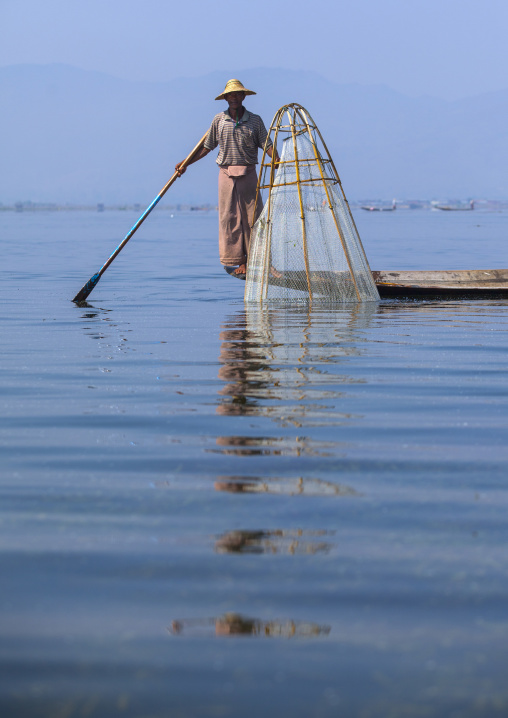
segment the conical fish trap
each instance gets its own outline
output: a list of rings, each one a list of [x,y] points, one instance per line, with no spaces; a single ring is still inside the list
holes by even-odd
[[[282,150],[279,164],[270,159],[264,150],[259,175],[257,193],[268,190],[263,210],[252,229],[247,272],[245,298],[246,302],[287,301],[361,302],[379,300],[379,295],[353,218],[338,175],[320,132],[308,112],[298,104],[291,104],[281,108],[276,114],[269,130],[274,146],[282,139]]]

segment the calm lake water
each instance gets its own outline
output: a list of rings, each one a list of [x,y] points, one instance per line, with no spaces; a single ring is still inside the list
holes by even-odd
[[[0,713],[7,718],[57,718],[125,716],[135,718],[257,717],[487,717],[508,715],[508,454],[507,301],[382,303],[331,310],[296,308],[262,310],[243,306],[243,283],[226,275],[217,260],[216,213],[173,213],[156,209],[102,278],[84,308],[69,301],[91,275],[97,271],[138,217],[132,212],[0,213],[2,314],[0,447],[1,475]],[[372,269],[506,268],[508,213],[401,211],[384,214],[355,213]]]

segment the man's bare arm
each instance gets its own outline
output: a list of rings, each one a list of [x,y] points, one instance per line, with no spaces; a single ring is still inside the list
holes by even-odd
[[[267,150],[267,154],[268,154],[270,158],[272,158],[273,152],[273,146],[270,146]],[[278,153],[275,150],[275,161],[277,164],[280,160]]]
[[[187,166],[196,162],[206,156],[211,151],[203,147],[202,147],[192,160],[187,163]],[[186,166],[181,170],[181,166],[185,160],[180,162],[174,167],[177,172],[178,176],[182,176],[186,170]]]

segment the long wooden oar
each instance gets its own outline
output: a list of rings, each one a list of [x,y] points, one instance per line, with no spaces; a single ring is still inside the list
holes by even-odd
[[[127,243],[152,210],[179,176],[179,172],[176,170],[171,178],[122,241],[96,274],[93,275],[72,300],[74,302],[84,302],[99,281],[102,275]],[[207,131],[182,164],[180,170],[185,168],[202,147],[208,133]]]

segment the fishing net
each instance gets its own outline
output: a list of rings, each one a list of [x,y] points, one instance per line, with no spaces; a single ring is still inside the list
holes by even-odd
[[[280,108],[273,121],[268,135],[274,134],[273,143],[276,148],[278,139],[283,139],[279,164],[263,155],[258,183],[258,193],[268,190],[263,210],[252,230],[247,271],[245,298],[246,302],[285,301],[356,302],[377,301],[379,297],[364,250],[339,178],[319,131],[307,111],[299,105],[293,104]]]

